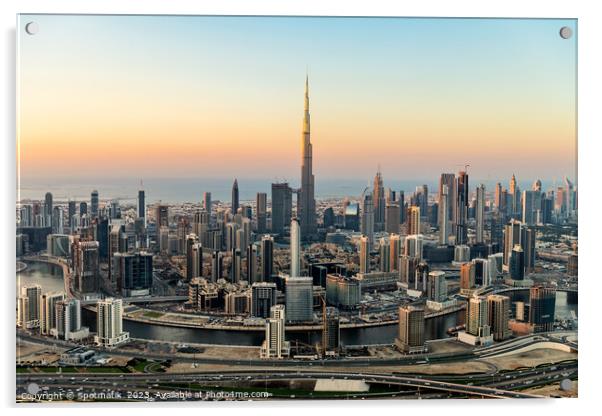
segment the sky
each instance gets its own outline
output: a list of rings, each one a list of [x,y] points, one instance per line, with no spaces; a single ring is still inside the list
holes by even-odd
[[[305,75],[309,75],[314,171],[317,178],[372,178],[379,165],[385,179],[407,180],[439,177],[440,172],[456,172],[468,164],[471,177],[487,180],[510,177],[514,173],[522,179],[575,177],[576,165],[576,20],[363,18],[20,15],[18,32],[18,152],[21,182],[45,181],[68,182],[70,178],[231,178],[289,178],[295,183],[300,175],[300,149]],[[574,35],[568,40],[558,36],[561,26],[572,27]],[[35,35],[25,34],[25,25],[34,20],[40,29]]]

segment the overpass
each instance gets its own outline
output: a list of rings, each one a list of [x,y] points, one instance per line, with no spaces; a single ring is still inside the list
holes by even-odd
[[[177,302],[184,301],[188,300],[188,296],[181,296],[174,295],[170,296],[149,296],[129,297],[117,298],[122,300],[125,303],[133,304],[146,303],[152,303],[173,302]],[[95,305],[98,301],[98,299],[94,299],[90,300],[82,300],[81,303],[82,306],[86,306]]]

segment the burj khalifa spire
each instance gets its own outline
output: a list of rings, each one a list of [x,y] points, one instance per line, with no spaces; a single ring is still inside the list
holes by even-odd
[[[314,189],[314,178],[312,164],[313,155],[312,152],[312,144],[310,138],[309,88],[308,79],[306,74],[304,105],[304,114],[302,128],[301,157],[301,187],[299,191],[298,216],[301,229],[301,238],[304,240],[311,240],[315,238],[317,233],[316,212]]]

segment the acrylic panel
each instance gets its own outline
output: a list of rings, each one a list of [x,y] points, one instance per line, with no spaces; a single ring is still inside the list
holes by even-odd
[[[522,398],[577,397],[578,304],[577,68],[577,19],[97,15],[22,14],[17,19],[17,48],[16,365],[18,402],[192,401],[215,400]]]

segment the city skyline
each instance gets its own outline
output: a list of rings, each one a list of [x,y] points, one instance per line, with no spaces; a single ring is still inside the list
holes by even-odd
[[[75,174],[85,177],[102,176],[116,178],[135,170],[142,177],[240,177],[297,177],[298,133],[301,122],[301,82],[308,71],[312,85],[314,168],[317,184],[321,178],[371,177],[379,163],[386,177],[421,178],[429,171],[429,164],[454,173],[468,162],[472,177],[510,177],[513,172],[520,176],[575,177],[575,40],[558,37],[558,26],[576,27],[574,20],[488,20],[486,25],[473,19],[387,19],[374,25],[376,19],[306,18],[189,18],[160,19],[147,16],[130,16],[131,20],[90,16],[81,20],[68,16],[35,16],[42,30],[36,35],[19,39],[20,86],[19,127],[20,173],[24,187],[35,178],[57,179]],[[151,33],[156,42],[145,42],[144,51],[130,50],[120,44]],[[66,39],[68,33],[86,23],[86,37]],[[240,144],[251,141],[255,149],[252,159]],[[58,55],[42,50],[58,44],[64,45]],[[112,50],[112,60],[104,53],[92,57],[88,51]],[[123,73],[113,62],[115,57],[129,69]],[[220,50],[207,40],[219,35]],[[237,41],[244,35],[250,40],[243,48]],[[72,75],[65,62],[71,62],[77,73]],[[99,142],[111,150],[97,151]],[[65,98],[50,106],[54,96]],[[485,158],[481,141],[488,143]],[[216,65],[203,65],[203,57]],[[112,35],[102,35],[110,27]],[[144,157],[131,157],[137,151]],[[368,138],[372,146],[361,143]],[[84,150],[86,158],[76,156]]]

